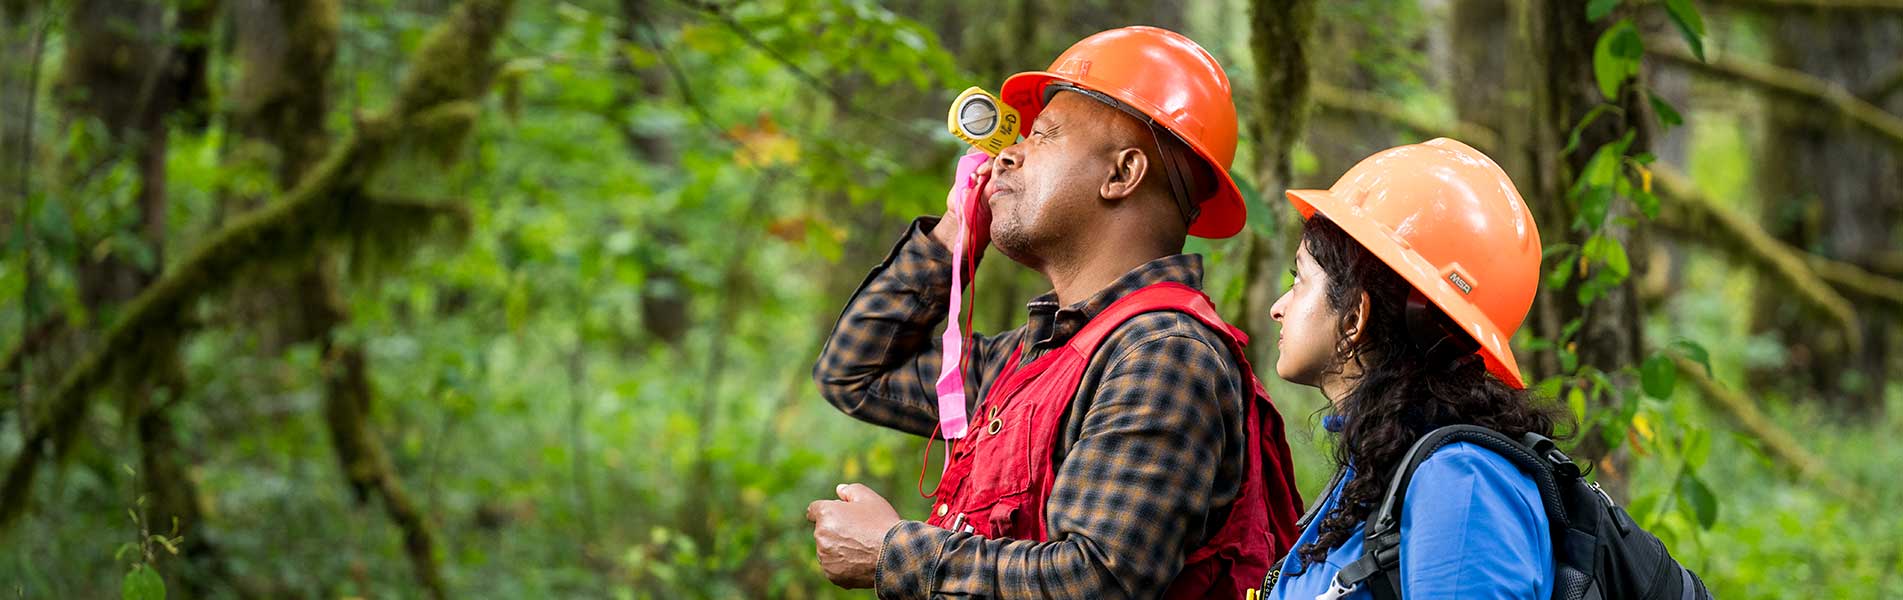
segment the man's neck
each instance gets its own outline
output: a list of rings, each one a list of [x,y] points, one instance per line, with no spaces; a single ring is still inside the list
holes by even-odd
[[[1143,244],[1109,243],[1087,248],[1072,260],[1053,265],[1044,272],[1051,283],[1060,306],[1070,306],[1093,296],[1135,268],[1171,253],[1153,249],[1142,249]],[[1119,239],[1112,235],[1101,239]]]

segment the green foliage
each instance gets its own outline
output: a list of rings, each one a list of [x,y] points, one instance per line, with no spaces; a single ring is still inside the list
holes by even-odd
[[[863,597],[834,589],[815,566],[803,507],[842,481],[865,481],[909,515],[922,515],[923,441],[852,422],[821,401],[809,380],[811,361],[840,304],[914,215],[938,212],[959,144],[942,134],[944,102],[974,79],[933,27],[866,0],[644,3],[650,13],[625,37],[618,2],[521,3],[491,62],[466,63],[466,41],[426,33],[451,15],[441,3],[368,0],[344,4],[329,128],[334,146],[377,109],[401,104],[429,135],[395,145],[334,222],[358,276],[341,287],[352,318],[335,336],[366,349],[376,401],[368,421],[438,535],[444,577],[454,597]],[[343,481],[321,413],[330,360],[316,344],[277,329],[283,298],[246,296],[283,285],[281,268],[211,282],[167,312],[199,333],[178,341],[188,391],[169,407],[206,515],[198,531],[148,531],[135,501],[136,537],[127,538],[126,504],[141,482],[116,466],[141,452],[129,419],[115,410],[92,411],[67,462],[47,462],[28,513],[0,546],[0,577],[35,597],[186,597],[200,559],[179,555],[183,538],[213,540],[225,561],[209,597],[404,597],[418,590],[403,556],[405,540],[374,497],[362,503]],[[1723,379],[1789,358],[1775,338],[1741,328],[1735,302],[1761,284],[1699,254],[1682,273],[1684,289],[1647,308],[1646,339],[1661,340],[1642,363],[1608,371],[1579,364],[1580,320],[1522,350],[1554,349],[1564,372],[1535,384],[1624,453],[1617,475],[1632,513],[1728,598],[1903,596],[1903,521],[1799,483],[1695,402],[1672,361],[1684,357]],[[139,235],[137,164],[119,159],[97,121],[41,115],[42,178],[25,208],[33,238],[0,237],[0,342],[16,340],[26,316],[65,315],[94,338],[131,309],[120,303],[87,308],[78,264],[110,257],[141,266],[175,266],[222,226],[247,218],[227,204],[232,197],[287,197],[271,176],[275,149],[245,141],[223,121],[170,135],[164,248]],[[1544,281],[1551,290],[1578,283],[1584,303],[1633,277],[1636,256],[1611,231],[1627,213],[1656,217],[1648,156],[1629,135],[1597,148],[1564,200],[1580,208],[1577,244],[1547,244]],[[1576,151],[1587,127],[1620,118],[1619,95],[1642,92],[1661,124],[1732,136],[1694,143],[1692,173],[1736,193],[1750,173],[1748,126],[1672,105],[1633,79],[1644,50],[1631,21],[1619,20],[1595,45],[1595,86],[1611,101],[1594,107],[1565,140]],[[1390,33],[1349,53],[1377,88],[1419,115],[1453,115],[1416,45],[1437,16],[1408,2],[1325,3],[1321,17]],[[1765,397],[1768,409],[1886,507],[1903,501],[1889,471],[1903,456],[1887,438],[1900,422],[1841,423],[1792,398]],[[1311,417],[1326,401],[1259,368],[1287,420],[1302,488],[1312,499],[1327,476],[1327,440]],[[1208,253],[1209,287],[1227,307],[1240,295],[1242,244],[1195,239],[1190,250]],[[987,284],[1014,303],[1036,293],[995,255]],[[1668,14],[1699,53],[1705,26],[1688,2],[1665,2]],[[1281,198],[1237,169],[1251,209],[1281,210]],[[455,66],[443,75],[407,79],[406,58],[420,52]],[[1190,31],[1222,57],[1244,54],[1245,36]],[[479,66],[496,66],[491,95],[472,102],[439,102],[481,84]],[[429,224],[448,224],[462,244],[416,245]],[[1586,17],[1607,20],[1641,3],[1593,0]],[[24,445],[7,411],[0,456],[15,457]],[[1297,152],[1298,173],[1320,168],[1314,140]],[[30,246],[39,267],[31,295],[19,256]],[[1240,106],[1256,91],[1234,66]],[[1012,58],[1020,68],[1043,67],[1042,56]]]

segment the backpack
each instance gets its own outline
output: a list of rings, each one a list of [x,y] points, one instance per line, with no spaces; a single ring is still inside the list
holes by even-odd
[[[1338,572],[1329,594],[1337,598],[1365,584],[1375,600],[1400,599],[1399,547],[1401,542],[1400,511],[1408,485],[1415,470],[1437,450],[1455,442],[1469,442],[1496,453],[1530,474],[1539,490],[1552,533],[1554,555],[1554,600],[1642,599],[1651,600],[1709,600],[1713,597],[1698,576],[1673,559],[1660,540],[1644,530],[1595,483],[1586,480],[1580,468],[1548,438],[1530,432],[1517,441],[1495,431],[1469,424],[1438,428],[1419,439],[1406,453],[1378,507],[1369,515],[1364,528],[1364,555]],[[1264,597],[1278,574],[1272,572],[1264,587]]]

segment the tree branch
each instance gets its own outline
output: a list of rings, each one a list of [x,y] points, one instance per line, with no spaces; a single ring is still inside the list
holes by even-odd
[[[1727,250],[1755,264],[1771,275],[1784,281],[1799,299],[1830,316],[1852,341],[1860,340],[1861,326],[1857,324],[1856,305],[1841,293],[1848,292],[1879,301],[1893,310],[1903,311],[1903,282],[1870,272],[1852,264],[1812,254],[1777,239],[1755,224],[1720,206],[1696,187],[1687,176],[1666,164],[1655,164],[1652,169],[1661,199],[1661,212],[1655,223],[1662,227]]]
[[[1845,12],[1890,12],[1903,13],[1903,0],[1706,0],[1703,4],[1732,8],[1765,11]]]
[[[1709,407],[1727,416],[1741,429],[1755,438],[1770,458],[1792,468],[1802,479],[1822,485],[1838,496],[1849,499],[1868,500],[1867,492],[1837,477],[1828,467],[1825,461],[1805,449],[1792,434],[1778,425],[1747,397],[1723,386],[1707,375],[1704,366],[1678,356],[1675,361],[1681,375],[1692,381]]]
[[[1674,41],[1653,40],[1647,43],[1647,53],[1700,73],[1735,84],[1741,84],[1791,99],[1815,103],[1830,109],[1841,118],[1883,138],[1903,150],[1903,118],[1888,112],[1853,94],[1843,86],[1788,68],[1718,55],[1709,62],[1700,61]]]
[[[1409,113],[1401,103],[1366,92],[1344,89],[1317,81],[1312,88],[1312,96],[1317,106],[1326,111],[1341,114],[1369,116],[1388,121],[1405,128],[1427,136],[1453,138],[1490,152],[1498,152],[1501,142],[1499,134],[1484,126],[1455,119],[1445,120],[1432,120]]]
[[[311,255],[311,248],[348,235],[352,211],[363,208],[364,186],[393,148],[409,142],[429,143],[410,125],[419,120],[439,134],[444,130],[442,107],[479,98],[495,70],[490,54],[514,0],[465,0],[420,46],[393,106],[381,113],[358,121],[351,134],[281,201],[241,217],[219,231],[127,304],[122,317],[108,329],[99,346],[68,370],[46,402],[45,415],[33,425],[0,486],[0,528],[9,525],[24,513],[33,476],[49,443],[56,456],[65,454],[88,408],[90,396],[135,363],[147,344],[174,344],[185,332],[183,314],[192,304],[232,281],[237,273],[254,267],[300,261]]]
[[[1889,96],[1903,90],[1903,59],[1894,64],[1881,75],[1875,78],[1872,83],[1860,92],[1859,96],[1874,104],[1881,104],[1887,100]]]
[[[1815,255],[1810,255],[1807,260],[1810,267],[1825,280],[1842,290],[1887,304],[1890,309],[1903,315],[1903,281],[1868,271],[1854,264],[1830,259]]]
[[[780,65],[804,84],[813,89],[832,102],[841,110],[854,115],[868,115],[889,123],[898,124],[898,120],[882,110],[864,110],[857,106],[850,96],[807,71],[790,58],[772,47],[728,13],[726,7],[702,0],[675,0],[689,8],[702,13],[717,21],[749,46],[761,52]],[[895,131],[909,131],[905,127]]]
[[[1754,265],[1766,274],[1780,280],[1798,300],[1826,315],[1854,347],[1860,344],[1862,332],[1854,305],[1820,277],[1809,265],[1806,253],[1788,245],[1742,217],[1721,207],[1703,194],[1689,178],[1667,164],[1653,164],[1652,172],[1659,188],[1661,204],[1659,216],[1653,222],[1660,227],[1727,252]]]

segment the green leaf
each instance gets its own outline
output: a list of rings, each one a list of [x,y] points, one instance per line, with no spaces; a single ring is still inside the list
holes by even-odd
[[[1620,88],[1625,81],[1638,73],[1643,52],[1643,43],[1635,26],[1630,19],[1623,19],[1602,34],[1595,44],[1593,63],[1595,79],[1604,97],[1611,101],[1617,101]]]
[[[134,567],[132,571],[128,572],[122,583],[122,600],[164,600],[166,593],[164,581],[153,569],[146,565],[141,564]]]
[[[1574,227],[1589,230],[1597,230],[1604,221],[1614,197],[1613,188],[1608,187],[1591,187],[1580,199],[1579,207]]]
[[[1709,430],[1697,428],[1691,428],[1685,432],[1681,452],[1687,464],[1693,467],[1702,467],[1709,458],[1711,444]]]
[[[1587,406],[1584,391],[1580,388],[1576,386],[1570,389],[1567,394],[1567,404],[1573,414],[1576,423],[1584,423],[1585,419]]]
[[[1695,55],[1701,62],[1706,60],[1702,39],[1705,34],[1705,28],[1700,14],[1690,0],[1666,0],[1667,11],[1670,19],[1686,40]]]
[[[1688,359],[1701,365],[1704,369],[1707,377],[1713,377],[1709,353],[1701,344],[1688,340],[1680,340],[1673,343],[1670,347],[1676,349]]]
[[[1596,21],[1603,18],[1607,15],[1620,4],[1620,0],[1592,0],[1588,5],[1586,9],[1586,15],[1589,20]]]
[[[1676,383],[1676,369],[1671,358],[1661,352],[1648,357],[1642,364],[1640,370],[1642,387],[1646,394],[1655,398],[1668,399],[1674,390]]]
[[[1602,102],[1590,110],[1569,132],[1568,141],[1561,153],[1569,154],[1578,148],[1583,130],[1592,124],[1595,120],[1608,111],[1622,113],[1623,111],[1616,105]]]
[[[1629,275],[1630,267],[1628,256],[1622,244],[1617,240],[1601,234],[1596,234],[1588,240],[1583,248],[1584,254],[1589,261],[1603,265],[1620,280]]]
[[[1688,466],[1682,471],[1677,484],[1677,497],[1682,510],[1692,514],[1702,529],[1709,529],[1716,522],[1718,507],[1714,492],[1697,476],[1693,469]]]
[[[1682,115],[1667,101],[1655,93],[1648,93],[1651,105],[1662,129],[1667,129],[1681,125],[1683,121]]]
[[[1633,190],[1632,199],[1635,204],[1646,217],[1648,219],[1657,219],[1661,205],[1659,198],[1654,194],[1641,189]]]
[[[1559,340],[1572,340],[1574,336],[1583,325],[1583,318],[1576,317],[1563,325]]]

